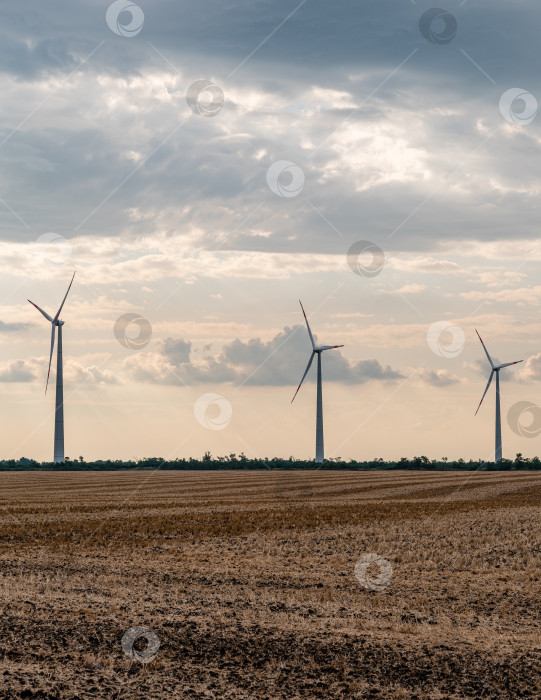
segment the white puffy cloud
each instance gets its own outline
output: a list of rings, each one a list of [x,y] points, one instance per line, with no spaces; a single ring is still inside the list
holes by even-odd
[[[461,383],[464,380],[447,370],[443,369],[436,370],[432,370],[425,368],[421,368],[417,370],[416,375],[417,379],[422,383],[436,387],[443,387]]]
[[[34,363],[21,360],[12,360],[0,366],[0,382],[13,383],[26,382],[30,382],[34,380],[36,376]]]
[[[240,385],[263,386],[285,386],[298,384],[310,356],[310,349],[302,326],[285,329],[269,341],[253,338],[247,341],[235,340],[225,345],[217,355],[206,354],[201,358],[193,359],[191,343],[181,339],[168,338],[160,344],[160,352],[139,353],[127,358],[124,364],[127,375],[134,380],[160,384],[189,385],[203,383],[212,383],[216,384],[230,382]],[[356,384],[361,384],[372,380],[391,381],[403,378],[401,373],[373,359],[349,362],[338,349],[325,352],[322,358],[325,380]],[[307,381],[314,381],[315,375],[313,371],[307,377]]]
[[[528,358],[520,372],[520,376],[522,380],[529,381],[541,381],[541,352],[535,355]]]

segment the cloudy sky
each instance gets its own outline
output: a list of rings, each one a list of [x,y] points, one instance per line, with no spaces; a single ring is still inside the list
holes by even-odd
[[[54,314],[76,269],[76,277],[64,311],[66,455],[89,458],[168,457],[245,452],[249,456],[313,456],[315,437],[315,366],[293,404],[291,399],[308,361],[310,346],[298,300],[302,300],[319,342],[346,346],[323,355],[326,455],[359,459],[413,456],[490,459],[493,454],[494,392],[473,417],[487,380],[487,360],[473,330],[478,327],[491,353],[500,361],[525,360],[501,374],[504,455],[539,453],[539,392],[541,388],[540,267],[541,115],[537,117],[540,7],[534,0],[450,0],[440,12],[424,0],[251,0],[76,2],[23,0],[0,8],[0,367],[3,458],[52,456],[54,386],[44,395],[51,330],[27,298]]]

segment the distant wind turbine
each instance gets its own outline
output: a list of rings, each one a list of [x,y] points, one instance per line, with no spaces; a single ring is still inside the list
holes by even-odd
[[[315,346],[314,339],[302,304],[299,300],[306,324],[312,347],[312,352],[305,371],[291,403],[293,402],[312,364],[315,355],[317,354],[317,401],[316,424],[316,453],[315,462],[324,462],[323,416],[322,401],[322,384],[321,361],[321,354],[323,351],[343,347],[343,345],[329,346]]]
[[[52,325],[50,356],[45,393],[47,392],[48,384],[55,341],[55,332],[58,327],[57,360],[56,383],[56,399],[55,420],[54,443],[54,462],[64,462],[64,431],[63,408],[63,370],[62,347],[62,327],[65,323],[59,319],[61,312],[71,287],[75,275],[75,271],[67,291],[56,314],[53,318],[33,302],[28,300]]]
[[[494,374],[496,375],[496,408],[495,431],[495,462],[498,463],[502,460],[501,422],[500,401],[500,391],[499,374],[500,370],[506,367],[520,363],[523,360],[497,365],[494,364],[477,330],[476,331],[491,366],[491,371],[489,379],[475,415],[479,410],[492,381]]]

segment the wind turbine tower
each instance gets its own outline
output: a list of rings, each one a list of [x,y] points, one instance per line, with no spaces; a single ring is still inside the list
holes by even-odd
[[[324,461],[323,415],[322,398],[322,379],[321,356],[323,351],[343,347],[343,345],[329,346],[316,346],[314,340],[302,303],[299,300],[306,324],[312,347],[312,352],[308,364],[293,398],[291,403],[293,402],[312,364],[315,355],[317,355],[317,397],[316,420],[316,452],[315,461],[319,463]]]
[[[51,339],[50,356],[45,393],[47,393],[48,384],[55,342],[55,337],[56,331],[58,331],[57,354],[56,387],[55,416],[54,443],[54,463],[60,463],[64,462],[64,424],[63,401],[63,366],[62,343],[62,328],[64,321],[60,320],[60,314],[72,285],[75,274],[74,272],[66,293],[56,314],[53,318],[33,302],[28,300],[52,325],[51,334]]]
[[[520,363],[523,360],[497,365],[494,364],[478,331],[476,330],[478,336],[491,366],[491,372],[484,392],[475,415],[476,416],[487,393],[493,378],[496,374],[496,405],[495,428],[495,463],[501,462],[502,458],[501,420],[500,397],[500,380],[499,373],[503,368]]]

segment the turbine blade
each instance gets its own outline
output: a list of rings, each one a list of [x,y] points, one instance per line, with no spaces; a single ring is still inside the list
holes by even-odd
[[[46,319],[52,323],[53,321],[53,319],[43,310],[33,302],[32,301],[28,299],[29,303],[31,303]]]
[[[517,364],[523,362],[523,360],[519,360],[521,361],[518,361],[502,364],[497,367],[497,369],[499,369]]]
[[[299,300],[304,317],[307,327],[311,342],[313,349],[315,348],[315,345],[311,330],[308,321],[306,314],[302,305],[302,302]]]
[[[45,393],[47,393],[48,383],[49,379],[52,360],[53,352],[54,348],[55,338],[56,325],[53,323],[52,327],[51,344],[50,354],[50,358],[47,377],[46,388]]]
[[[291,402],[292,404],[302,384],[310,368],[314,357],[316,353],[313,351],[310,357],[308,364],[296,391]]]
[[[337,345],[333,346],[320,346],[319,349],[322,350],[327,350],[339,348],[344,347],[344,345]]]
[[[75,274],[75,272],[74,272],[67,291],[58,311],[53,320],[57,321],[59,317],[71,287]]]
[[[495,370],[492,370],[489,379],[482,397],[478,407],[475,414],[476,416],[478,412],[483,401],[492,381]]]
[[[490,363],[492,368],[494,368],[494,364],[486,348],[484,343],[481,338],[481,337],[478,332],[477,329],[475,329],[481,343],[483,347],[488,359]]]

